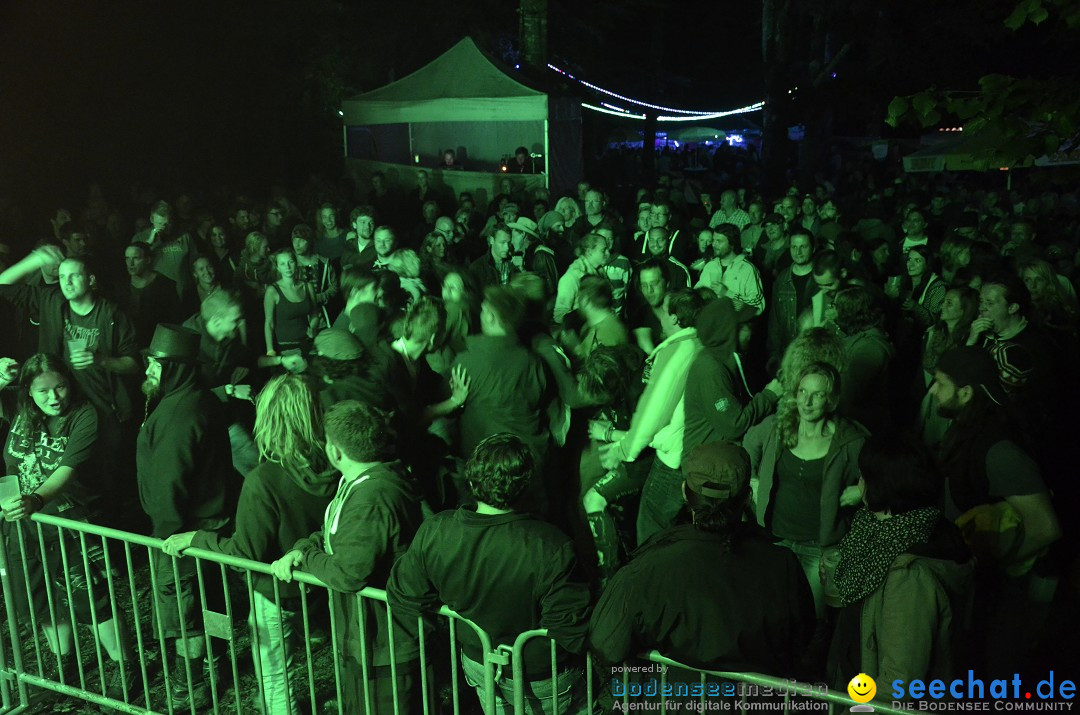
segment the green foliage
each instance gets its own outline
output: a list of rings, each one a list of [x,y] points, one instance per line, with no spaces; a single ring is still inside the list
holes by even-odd
[[[928,128],[938,126],[946,115],[952,121],[963,124],[965,138],[988,138],[987,146],[977,158],[976,165],[982,169],[1026,164],[1039,156],[1057,151],[1062,141],[1075,138],[1080,124],[1080,95],[1075,88],[1075,80],[1058,78],[1038,79],[992,74],[980,78],[978,90],[973,92],[944,91],[933,87],[909,96],[896,96],[889,104],[885,121],[890,127],[913,126]],[[1029,23],[1038,28],[1052,16],[1059,19],[1066,30],[1080,29],[1080,0],[1021,0],[1003,23],[1009,30],[1018,31]]]

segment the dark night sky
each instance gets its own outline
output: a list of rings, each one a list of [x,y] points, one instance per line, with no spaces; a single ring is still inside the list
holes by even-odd
[[[334,109],[338,98],[407,74],[469,33],[497,53],[516,43],[517,15],[513,0],[474,0],[465,4],[430,0],[386,3],[315,0],[302,3],[277,1],[61,3],[51,0],[4,3],[0,12],[0,191],[38,198],[48,205],[83,196],[91,179],[123,187],[138,179],[166,190],[194,182],[208,187],[250,175],[261,186],[280,179],[296,181],[320,164],[333,171],[340,133]],[[551,0],[551,56],[576,66],[581,74],[626,94],[677,106],[723,108],[761,98],[760,4],[691,0],[677,4],[655,0]],[[938,80],[945,86],[972,86],[979,74],[1010,69],[1038,73],[1053,65],[1054,52],[1035,34],[1009,36],[1000,25],[1012,0],[959,0],[952,4],[914,0],[881,4],[886,32],[872,44],[860,38],[841,74],[835,100],[871,118],[882,115],[889,96]],[[654,53],[657,26],[661,29],[660,58]]]

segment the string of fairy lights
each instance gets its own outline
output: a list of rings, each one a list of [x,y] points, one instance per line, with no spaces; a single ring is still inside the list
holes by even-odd
[[[549,62],[547,68],[596,92],[632,105],[666,112],[656,118],[661,122],[688,122],[706,120],[758,111],[764,107],[764,101],[734,109],[722,111],[707,111],[682,109],[649,103],[622,95],[584,80]],[[602,100],[599,105],[582,102],[582,108],[627,119],[644,120],[646,115]]]

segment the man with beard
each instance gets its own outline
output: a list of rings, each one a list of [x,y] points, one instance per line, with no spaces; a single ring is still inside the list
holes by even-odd
[[[8,301],[26,314],[39,317],[37,352],[65,357],[82,392],[98,413],[99,432],[98,443],[103,462],[101,474],[106,482],[100,486],[105,491],[120,487],[132,474],[129,424],[132,412],[132,399],[121,376],[138,372],[137,343],[131,322],[115,304],[97,295],[95,274],[84,259],[64,258],[59,248],[47,245],[38,249],[0,274],[0,298]],[[58,266],[59,292],[50,286],[16,285],[26,277]]]
[[[729,297],[738,310],[751,310],[754,316],[759,316],[764,311],[765,305],[760,274],[757,269],[739,250],[739,231],[733,224],[721,224],[711,230],[714,258],[705,265],[695,288],[707,287],[713,290],[717,297]]]
[[[1047,604],[1035,602],[1033,586],[1045,580],[1038,576],[1035,562],[1061,535],[1061,527],[1036,463],[1013,440],[1014,434],[1005,415],[1006,397],[994,359],[984,350],[970,345],[952,349],[940,358],[929,391],[940,415],[954,420],[945,435],[939,448],[938,463],[946,479],[944,515],[958,521],[988,578],[976,596],[978,613],[986,620],[972,629],[988,636],[984,653],[989,667],[998,673],[1028,664],[1027,655]],[[986,532],[986,523],[994,522],[997,528]]]
[[[198,387],[200,333],[175,325],[158,325],[146,355],[148,365],[142,389],[147,398],[147,416],[138,434],[136,454],[139,494],[142,508],[151,520],[151,535],[162,540],[180,531],[221,531],[229,522],[235,506],[233,495],[238,492],[238,478],[232,466],[227,420],[215,395]],[[156,549],[149,551],[156,576],[156,596],[162,636],[175,642],[177,659],[172,681],[173,708],[205,707],[210,697],[207,656],[202,623],[195,617],[198,602],[196,562],[188,559],[174,561]],[[216,579],[206,580],[208,591]],[[212,600],[216,595],[212,590],[205,598]]]

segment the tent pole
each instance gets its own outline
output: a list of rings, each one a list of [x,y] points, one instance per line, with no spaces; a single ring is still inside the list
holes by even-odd
[[[551,199],[550,193],[551,189],[551,171],[552,165],[550,153],[549,134],[549,119],[545,117],[544,124],[544,169],[545,187],[549,193],[548,200],[550,203]],[[549,105],[549,114],[550,112],[550,103]]]
[[[408,132],[409,150],[408,154],[409,158],[409,162],[415,167],[418,162],[416,162],[413,145],[413,137],[412,122],[409,122],[407,126],[408,126]]]

